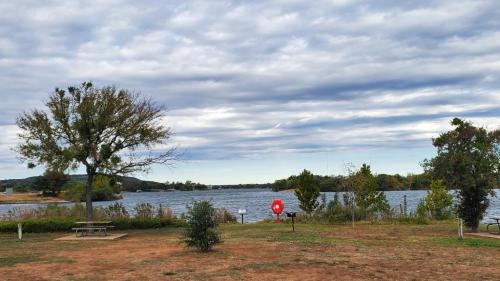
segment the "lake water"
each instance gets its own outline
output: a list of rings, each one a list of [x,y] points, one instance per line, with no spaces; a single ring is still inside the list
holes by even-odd
[[[195,200],[210,200],[215,207],[224,207],[237,216],[238,209],[242,208],[247,209],[247,214],[244,221],[250,222],[254,222],[273,217],[270,206],[273,199],[283,199],[285,206],[285,212],[289,212],[300,211],[296,197],[293,192],[274,192],[269,189],[232,189],[230,190],[218,190],[175,192],[151,192],[133,193],[129,192],[123,193],[123,199],[117,201],[125,205],[132,215],[134,206],[139,203],[150,203],[156,206],[162,205],[170,207],[175,214],[180,214],[186,211],[186,205]],[[391,207],[399,211],[399,205],[403,203],[403,197],[407,194],[407,203],[409,212],[414,210],[421,199],[425,197],[427,191],[389,191],[385,193]],[[492,197],[485,218],[492,216],[500,216],[500,191],[496,189],[497,197]],[[10,208],[36,208],[42,204],[11,204],[9,205],[0,205],[0,215],[5,214]],[[95,202],[94,206],[106,206],[114,202]],[[334,198],[334,192],[325,192],[328,201]],[[72,203],[64,203],[63,205],[72,205]],[[342,200],[341,193],[338,199]]]

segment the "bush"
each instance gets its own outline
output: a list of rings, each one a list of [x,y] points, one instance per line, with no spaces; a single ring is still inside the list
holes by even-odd
[[[171,208],[165,206],[164,208],[161,203],[158,209],[158,212],[157,217],[160,218],[176,218],[176,217],[173,212]]]
[[[75,227],[75,219],[71,218],[55,218],[51,219],[31,219],[22,221],[23,228],[23,232],[32,233],[55,232],[71,232],[73,227]],[[117,230],[138,229],[145,229],[169,227],[180,227],[185,226],[185,222],[176,219],[158,218],[143,219],[133,218],[122,218],[118,219],[112,220],[112,224]],[[12,233],[17,232],[17,221],[0,221],[0,232],[10,232]]]
[[[425,201],[426,206],[430,213],[433,219],[442,220],[448,219],[452,217],[452,212],[451,208],[453,201],[452,195],[449,194],[447,190],[443,184],[443,181],[439,180],[433,180],[431,184],[431,190],[427,194]]]
[[[234,223],[237,221],[235,216],[228,211],[227,209],[223,208],[220,208],[216,209],[216,221],[219,223]]]
[[[145,219],[149,219],[154,217],[155,213],[155,207],[148,203],[138,203],[134,208],[136,214],[135,215],[136,218]]]
[[[116,219],[129,218],[129,214],[125,207],[122,203],[116,202],[103,209],[105,210],[104,211],[104,212],[109,219]]]
[[[65,218],[67,219],[57,218],[59,219],[33,219],[22,221],[23,232],[34,233],[50,232],[65,231],[71,231],[71,227],[75,227],[75,221],[72,219]],[[17,232],[17,226],[18,222],[14,221],[4,221],[0,223],[0,232]]]
[[[216,211],[209,201],[195,201],[192,206],[188,206],[188,210],[186,217],[187,227],[184,234],[184,241],[188,247],[197,247],[200,251],[205,252],[209,251],[213,246],[222,242],[219,234],[216,229],[217,225],[216,215]]]

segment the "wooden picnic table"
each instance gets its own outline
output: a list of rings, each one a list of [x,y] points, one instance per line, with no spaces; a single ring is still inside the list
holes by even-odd
[[[109,228],[114,228],[114,226],[111,226],[111,221],[83,221],[74,223],[80,226],[71,229],[75,231],[75,234],[78,238],[78,233],[81,233],[80,237],[81,236],[86,236],[90,234],[102,234],[107,237],[107,232]]]
[[[494,222],[487,223],[487,232],[489,232],[489,227],[492,225],[496,225],[498,228],[498,233],[500,236],[500,217],[490,217],[489,219],[496,221]]]

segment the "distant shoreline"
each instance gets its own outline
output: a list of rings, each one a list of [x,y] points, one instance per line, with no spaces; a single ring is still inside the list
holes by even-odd
[[[37,193],[25,193],[3,194],[0,193],[0,205],[24,204],[40,204],[63,203],[71,203],[71,201],[68,201],[61,198],[53,197],[46,197],[41,195]]]

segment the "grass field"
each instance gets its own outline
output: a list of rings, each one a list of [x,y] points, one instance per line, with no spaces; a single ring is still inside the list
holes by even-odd
[[[14,234],[0,234],[0,275],[2,280],[368,280],[500,280],[500,240],[470,238],[461,241],[455,238],[456,229],[450,224],[414,225],[360,225],[353,227],[344,225],[297,224],[294,234],[289,225],[268,223],[246,225],[225,225],[221,227],[225,242],[208,253],[200,253],[179,244],[182,229],[169,229],[130,231],[129,238],[117,241],[97,242],[72,242],[52,241],[65,234],[27,234],[24,241],[17,241]]]

